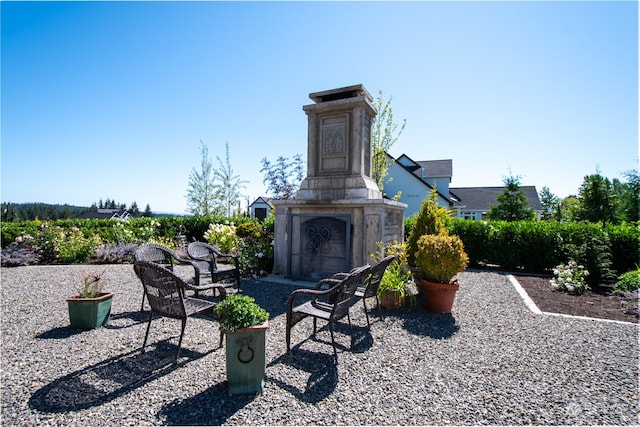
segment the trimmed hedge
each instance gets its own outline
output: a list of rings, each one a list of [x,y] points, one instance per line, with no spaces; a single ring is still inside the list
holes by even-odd
[[[572,259],[585,266],[590,273],[589,278],[591,282],[614,279],[616,275],[635,269],[638,264],[638,244],[640,237],[638,225],[606,225],[587,223],[566,223],[539,221],[519,221],[515,222],[495,221],[475,221],[456,219],[449,222],[449,233],[460,235],[470,259],[470,264],[475,266],[495,265],[507,270],[521,270],[533,272],[548,272],[561,263],[565,263]]]

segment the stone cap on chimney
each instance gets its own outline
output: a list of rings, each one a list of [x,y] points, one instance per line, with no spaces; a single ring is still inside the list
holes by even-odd
[[[360,96],[364,96],[370,103],[374,100],[362,84],[358,84],[350,86],[312,93],[309,94],[309,98],[315,102],[320,103],[353,98]]]

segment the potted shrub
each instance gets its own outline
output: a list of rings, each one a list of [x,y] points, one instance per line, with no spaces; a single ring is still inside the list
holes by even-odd
[[[226,366],[229,394],[259,393],[263,392],[266,363],[266,341],[265,337],[268,324],[269,313],[257,304],[254,299],[246,295],[235,293],[228,296],[214,307],[214,312],[220,323],[220,327],[225,335],[226,349]]]
[[[92,329],[106,325],[109,321],[112,303],[113,293],[103,292],[103,288],[102,273],[98,274],[85,273],[82,278],[81,286],[76,295],[67,299],[70,323],[72,328],[81,329]]]
[[[406,243],[408,265],[415,266],[415,257],[418,250],[418,239],[425,234],[447,235],[448,231],[446,227],[446,221],[450,216],[450,212],[446,208],[440,207],[437,203],[437,193],[435,189],[431,191],[430,197],[425,199],[422,203],[421,208],[417,213]]]
[[[415,255],[415,263],[418,270],[418,281],[424,297],[427,310],[438,313],[450,313],[456,293],[459,287],[458,281],[453,279],[455,275],[463,271],[468,263],[468,257],[464,249],[463,243],[459,236],[425,234],[418,239],[417,244],[418,249]]]

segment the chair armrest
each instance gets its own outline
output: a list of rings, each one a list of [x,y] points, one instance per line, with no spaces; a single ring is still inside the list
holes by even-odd
[[[329,289],[338,284],[348,276],[346,273],[344,277],[335,277],[341,274],[345,274],[343,273],[336,273],[335,275],[330,278],[322,279],[316,283],[314,290],[321,290],[325,285]]]
[[[195,276],[194,280],[195,286],[199,286],[200,280],[200,268],[191,260],[184,259],[176,256],[172,257],[181,265],[189,265],[194,268]],[[189,285],[192,286],[194,285]]]
[[[227,294],[226,289],[222,286],[218,284],[214,283],[203,285],[192,285],[188,283],[185,283],[185,288],[189,290],[198,291],[202,291],[212,289],[217,289],[220,294],[221,301],[225,298]],[[215,292],[214,295],[215,297]]]
[[[331,294],[331,293],[335,292],[335,288],[340,285],[341,285],[341,281],[336,280],[332,279],[322,279],[316,286],[316,288],[325,284],[331,284],[335,285],[328,289],[322,290],[318,289],[298,289],[293,291],[290,295],[287,302],[287,312],[291,312],[293,308],[294,303],[295,299],[299,296],[310,296],[316,298]]]

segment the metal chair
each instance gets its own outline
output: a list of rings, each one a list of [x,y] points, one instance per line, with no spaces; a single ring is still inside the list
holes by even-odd
[[[291,330],[295,324],[307,317],[313,317],[313,333],[316,334],[317,326],[317,318],[328,322],[331,335],[334,356],[337,363],[337,353],[334,336],[334,323],[347,316],[351,341],[353,347],[353,335],[349,311],[351,300],[357,287],[364,279],[369,272],[370,266],[366,265],[355,269],[344,275],[340,279],[332,278],[319,280],[314,289],[299,289],[292,292],[288,299],[286,321],[286,336],[287,354],[290,350]],[[311,300],[295,306],[295,299],[301,296],[312,296]],[[326,286],[330,287],[327,289],[321,289]]]
[[[182,341],[188,317],[198,314],[203,314],[214,319],[213,307],[217,304],[215,302],[186,296],[185,291],[191,287],[174,273],[156,263],[144,261],[135,261],[134,269],[142,283],[151,308],[151,311],[142,348],[143,352],[146,345],[152,320],[156,314],[162,316],[182,320],[181,332],[175,359],[178,360]],[[218,286],[221,300],[227,296],[224,287]],[[220,330],[220,347],[222,347],[223,334]]]
[[[159,265],[176,274],[191,287],[188,288],[194,291],[196,296],[198,296],[198,292],[203,290],[215,288],[209,285],[200,286],[200,270],[198,266],[195,262],[180,257],[173,251],[159,244],[147,244],[137,248],[134,255],[136,261],[143,261],[152,262]],[[176,271],[175,266],[187,266],[186,271],[190,272],[185,275],[182,271]],[[145,295],[143,293],[140,312],[144,310]]]
[[[367,310],[366,299],[371,297],[375,297],[379,313],[380,318],[382,318],[380,303],[377,294],[382,278],[387,268],[396,257],[393,255],[389,255],[373,266],[371,268],[367,277],[362,285],[357,287],[353,296],[362,300],[368,327],[370,330],[370,324]]]
[[[218,249],[211,245],[201,242],[192,242],[187,247],[187,253],[194,263],[198,266],[201,276],[210,278],[211,282],[216,283],[226,279],[230,279],[234,280],[238,291],[240,291],[240,269],[238,257],[232,254],[227,254],[221,253]],[[218,262],[222,259],[230,260],[232,262]]]

